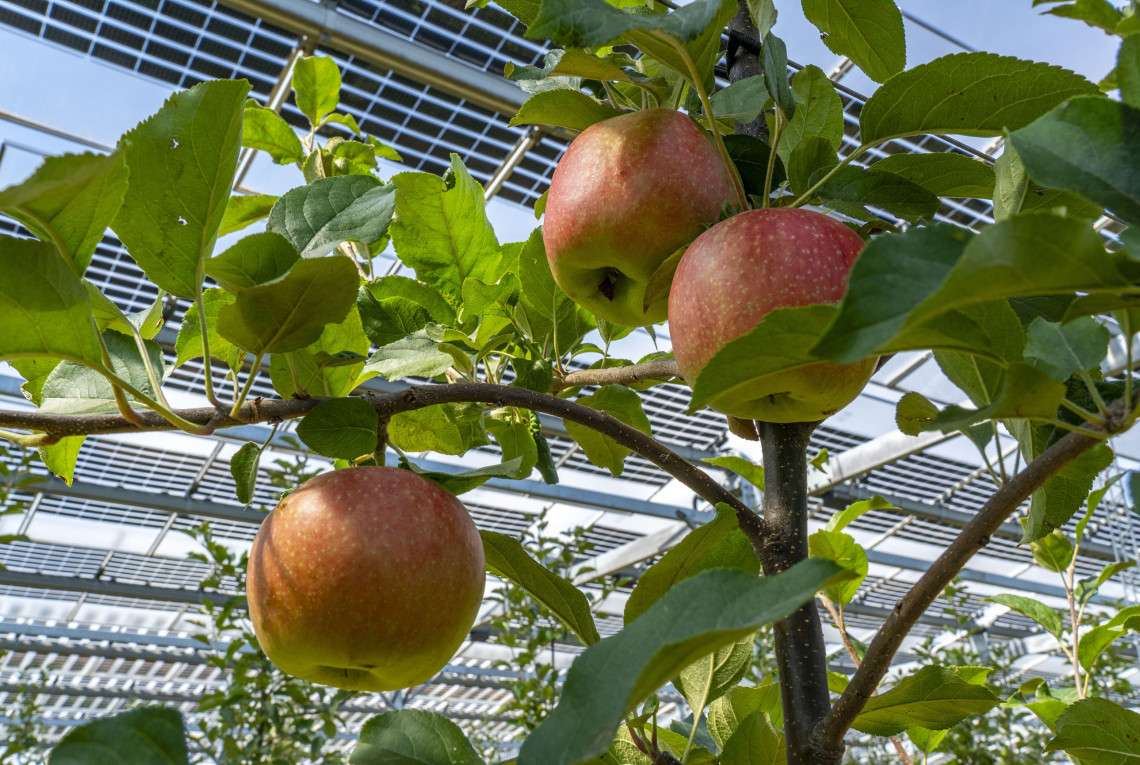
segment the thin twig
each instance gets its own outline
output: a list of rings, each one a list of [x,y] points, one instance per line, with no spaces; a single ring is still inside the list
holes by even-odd
[[[556,377],[552,386],[552,393],[576,387],[587,386],[626,385],[654,379],[665,379],[681,376],[675,359],[660,359],[626,366],[575,371]]]
[[[825,596],[819,594],[819,598],[828,612],[840,634],[843,644],[856,669],[860,667],[862,663],[845,625],[841,607]],[[905,765],[913,765],[913,761],[898,736],[893,735],[888,737]]]

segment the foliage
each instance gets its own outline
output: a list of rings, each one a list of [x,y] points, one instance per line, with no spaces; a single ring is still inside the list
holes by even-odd
[[[983,450],[1000,427],[1016,439],[1025,470],[990,469],[998,488],[977,522],[996,528],[1031,496],[1023,533],[1039,564],[1062,575],[1069,619],[1026,597],[994,600],[1039,622],[1073,664],[1073,690],[987,685],[988,670],[938,661],[878,687],[901,639],[922,613],[901,600],[878,647],[848,646],[861,667],[851,679],[830,677],[839,698],[834,707],[821,686],[827,659],[808,650],[823,631],[811,604],[816,597],[839,626],[868,569],[867,554],[842,527],[861,509],[807,538],[806,498],[773,479],[763,519],[653,439],[638,391],[670,378],[609,354],[620,331],[572,302],[552,277],[540,231],[524,242],[500,243],[487,217],[483,189],[457,156],[443,177],[412,171],[381,180],[376,159],[394,154],[339,112],[341,73],[328,57],[301,58],[293,77],[294,98],[311,127],[299,138],[278,114],[246,99],[248,82],[206,82],[173,96],[107,156],[55,156],[25,181],[0,192],[0,210],[24,224],[34,238],[0,237],[0,357],[20,372],[36,413],[0,412],[1,437],[39,453],[53,473],[70,481],[84,434],[170,428],[204,436],[235,424],[297,418],[301,442],[342,465],[382,462],[388,445],[401,455],[427,451],[456,455],[496,443],[503,463],[464,474],[425,473],[458,493],[493,478],[558,477],[534,413],[558,414],[587,459],[617,476],[633,450],[651,458],[715,506],[717,519],[689,535],[643,574],[619,634],[598,641],[586,597],[560,575],[575,556],[536,537],[518,546],[485,536],[491,567],[511,582],[498,597],[523,631],[514,639],[504,620],[497,634],[519,651],[517,694],[504,710],[529,730],[518,763],[805,762],[835,753],[848,729],[960,748],[965,738],[940,732],[979,718],[977,738],[1015,749],[1140,757],[1140,743],[1126,734],[1135,717],[1107,697],[1115,644],[1140,628],[1138,612],[1119,608],[1096,623],[1088,604],[1123,565],[1079,581],[1073,563],[1113,454],[1104,441],[1129,429],[1140,415],[1133,378],[1105,379],[1101,368],[1114,329],[1127,338],[1125,369],[1131,370],[1140,268],[1133,225],[1140,217],[1140,187],[1132,168],[1140,122],[1140,13],[1099,2],[1034,2],[1123,38],[1115,73],[1105,81],[1121,98],[1061,67],[986,53],[955,54],[908,68],[902,15],[891,0],[803,0],[803,11],[832,48],[882,84],[860,109],[859,146],[842,154],[838,91],[819,71],[804,70],[791,83],[771,1],[747,2],[761,29],[757,73],[713,94],[723,28],[742,6],[729,0],[695,0],[672,11],[596,0],[502,0],[500,5],[556,48],[541,67],[514,67],[510,73],[531,95],[514,121],[579,130],[617,113],[648,107],[683,108],[706,129],[732,177],[739,208],[826,206],[868,239],[839,304],[781,308],[720,350],[693,381],[692,409],[762,379],[830,362],[854,363],[905,351],[928,351],[969,403],[942,408],[912,392],[898,403],[900,430],[966,432]],[[287,678],[264,660],[237,610],[245,560],[197,528],[211,573],[205,584],[235,597],[204,602],[199,638],[228,683],[200,703],[218,714],[190,736],[213,761],[276,763],[321,756],[346,696]],[[128,317],[84,275],[100,232],[110,227],[150,281],[186,306],[174,366],[201,357],[212,414],[177,411],[166,401],[154,311]],[[369,721],[354,761],[475,763],[481,759],[450,722],[404,709]],[[896,158],[863,168],[889,140],[926,134],[1006,137],[1008,149],[994,166]],[[229,198],[242,146],[295,166],[302,184],[277,198]],[[978,232],[934,222],[940,195],[993,196],[996,223]],[[72,732],[81,747],[122,730],[132,739],[175,725],[168,712],[137,710]],[[911,591],[933,597],[989,538],[968,528]],[[747,685],[756,632],[768,629],[805,657]],[[658,725],[657,690],[672,680],[694,712],[680,731]],[[564,676],[541,659],[566,626],[588,645]],[[247,444],[232,465],[239,498],[248,502],[263,450]],[[767,475],[806,474],[806,455],[764,448]],[[350,396],[372,377],[429,380],[403,393]],[[1041,746],[1018,739],[1024,706],[1056,734]],[[734,121],[764,116],[767,139],[724,140]],[[267,229],[215,254],[217,237],[263,219]],[[246,399],[266,361],[278,400]],[[375,260],[388,248],[415,276],[381,275]],[[290,491],[309,465],[279,464],[277,484]],[[677,262],[670,257],[652,276],[655,296],[665,292]],[[756,434],[809,432],[761,422]],[[574,365],[590,365],[592,383],[574,383]],[[226,390],[215,390],[211,369],[226,367]],[[550,609],[558,624],[528,606],[530,596]],[[1056,533],[1076,518],[1073,539]],[[1102,217],[1120,240],[1107,243]]]

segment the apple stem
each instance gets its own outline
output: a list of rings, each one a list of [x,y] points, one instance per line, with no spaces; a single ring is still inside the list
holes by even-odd
[[[261,353],[256,355],[244,386],[230,411],[230,417],[236,420],[240,419],[239,415],[241,406],[244,402],[250,391],[260,368],[265,354]]]
[[[702,104],[715,144],[730,175],[742,210],[748,210],[750,206],[739,171],[729,154],[720,133],[707,91],[700,75],[686,48],[672,38],[668,38],[675,50],[685,63],[690,73],[689,79],[692,86],[696,91]]]
[[[808,202],[814,193],[843,168],[871,147],[874,144],[864,144],[855,149],[851,154],[844,158],[835,166],[824,175],[814,184],[793,201],[789,207],[800,207]]]
[[[777,105],[775,109],[773,124],[773,134],[771,140],[762,197],[762,208],[767,209],[770,205],[771,188],[777,150],[782,134],[787,123],[783,110]]]
[[[215,393],[212,378],[210,349],[209,345],[207,320],[204,306],[203,291],[200,286],[194,299],[197,309],[203,353],[203,369],[205,393],[208,401],[220,411],[225,411],[226,407],[220,402]],[[202,282],[202,278],[198,278],[199,286]]]

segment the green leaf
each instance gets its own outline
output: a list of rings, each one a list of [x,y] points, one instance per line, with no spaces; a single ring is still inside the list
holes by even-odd
[[[72,483],[78,455],[86,435],[64,437],[54,444],[39,448],[38,453],[41,460],[50,471],[70,486]]]
[[[1073,545],[1061,530],[1057,529],[1030,543],[1030,548],[1036,562],[1047,570],[1060,573],[1067,570],[1074,553]]]
[[[963,154],[939,152],[924,154],[913,154],[903,153],[890,155],[875,162],[872,169],[884,170],[907,179],[939,197],[975,198],[990,199],[995,192],[995,169],[984,162]]]
[[[203,305],[211,357],[220,360],[232,370],[236,371],[240,369],[243,363],[244,353],[219,334],[217,328],[217,317],[222,307],[234,303],[234,298],[223,290],[214,288],[203,291]],[[192,303],[186,310],[175,344],[176,359],[172,369],[182,365],[189,360],[202,357],[203,347],[201,338],[202,324],[196,303]]]
[[[109,717],[100,718],[70,730],[53,748],[47,762],[51,765],[184,765],[189,763],[185,728],[180,714],[174,709],[155,706],[144,706]]]
[[[1049,322],[1039,316],[1029,324],[1026,334],[1027,341],[1024,353],[1027,361],[1056,380],[1064,382],[1073,374],[1099,368],[1099,364],[1107,354],[1110,336],[1106,327],[1090,317],[1083,317],[1065,324]]]
[[[1088,25],[1102,30],[1109,34],[1115,34],[1122,17],[1122,12],[1105,0],[1075,0],[1071,2],[1064,0],[1035,0],[1033,6],[1062,2],[1066,3],[1046,10],[1042,13],[1084,21]]]
[[[283,235],[305,259],[325,256],[342,242],[353,241],[368,245],[381,241],[388,229],[396,204],[396,188],[391,184],[385,185],[372,176],[348,175],[321,179],[289,191],[271,209],[266,230]]]
[[[63,358],[99,366],[102,357],[98,334],[91,313],[88,291],[68,262],[64,260],[55,247],[46,243],[8,237],[0,237],[0,323],[4,329],[0,336],[0,359],[40,356]]]
[[[238,347],[255,354],[287,352],[303,348],[319,339],[326,325],[344,320],[355,300],[359,279],[355,263],[345,255],[327,258],[299,260],[287,275],[277,281],[243,290],[232,304],[221,306],[218,312],[217,328],[220,335]]]
[[[21,385],[21,392],[25,398],[38,407],[40,403],[42,387],[51,371],[60,363],[59,359],[43,357],[26,357],[13,359],[8,362],[26,381]]]
[[[643,411],[640,397],[632,390],[619,386],[608,386],[600,389],[592,395],[579,398],[578,403],[609,414],[622,422],[649,435],[651,428],[650,421]],[[630,454],[631,450],[616,443],[612,438],[584,425],[568,421],[564,424],[569,434],[581,447],[587,458],[594,464],[609,470],[614,477],[620,476],[625,458]]]
[[[774,310],[753,330],[725,345],[706,365],[695,380],[689,412],[693,412],[717,398],[743,386],[754,387],[757,380],[772,374],[818,362],[819,358],[812,356],[808,351],[819,339],[835,315],[836,309],[830,305],[815,305]]]
[[[492,573],[515,584],[524,590],[543,606],[568,629],[575,634],[584,645],[589,646],[600,640],[591,611],[590,604],[584,593],[567,580],[554,573],[531,558],[519,542],[513,537],[490,531],[480,531],[488,568]]]
[[[418,278],[446,295],[460,296],[463,281],[469,278],[493,281],[499,260],[497,239],[486,215],[482,187],[472,178],[456,154],[452,156],[451,168],[455,182],[449,190],[440,178],[426,173],[402,173],[391,180],[397,186],[396,203],[397,220],[391,227],[392,240],[399,259],[415,270]]]
[[[382,713],[369,719],[364,725],[360,735],[360,741],[348,760],[353,765],[485,765],[483,760],[457,725],[442,715],[415,709],[401,709]]]
[[[759,573],[759,562],[747,538],[739,527],[734,509],[723,503],[717,506],[715,519],[691,532],[642,574],[627,601],[624,612],[624,619],[627,626],[648,610],[679,582],[712,568],[731,568],[745,571],[755,575]]]
[[[897,402],[896,413],[896,424],[901,432],[907,435],[916,436],[923,431],[930,430],[935,419],[939,413],[939,408],[923,395],[913,391],[909,391]]]
[[[296,370],[298,380],[305,393],[333,397],[346,396],[371,375],[364,373],[366,357],[370,347],[369,339],[365,336],[357,310],[353,307],[343,321],[326,325],[319,338],[315,343],[290,353],[292,368]],[[270,375],[275,390],[285,399],[301,393],[295,386],[289,360],[285,354],[274,354],[270,360]]]
[[[924,667],[914,674],[903,679],[891,690],[870,698],[852,725],[856,730],[876,736],[896,735],[911,727],[918,726],[934,730],[948,729],[970,716],[984,714],[1000,703],[1000,699],[988,689],[965,681],[949,668],[935,665]]]
[[[453,494],[459,495],[477,488],[492,478],[513,478],[517,475],[521,462],[521,458],[517,457],[498,464],[494,464],[473,470],[454,472],[456,473],[424,470],[409,462],[401,462],[400,467],[409,470],[438,484]]]
[[[128,186],[128,171],[123,153],[118,151],[109,155],[85,154],[48,157],[32,175],[20,183],[0,190],[0,211],[23,224],[40,240],[54,244],[66,260],[72,264],[76,273],[81,275],[89,265],[96,246],[121,207]]]
[[[495,284],[490,284],[471,277],[464,281],[462,288],[462,300],[463,322],[483,316],[495,316],[511,318],[520,293],[520,285],[517,277],[513,274],[507,274]]]
[[[1079,193],[1110,210],[1128,224],[1140,223],[1140,182],[1130,173],[1131,159],[1140,148],[1140,110],[1102,97],[1072,98],[1031,124],[1011,133],[1009,138],[1031,177],[1045,186]]]
[[[297,426],[297,436],[309,448],[326,457],[353,460],[363,455],[372,453],[377,450],[378,439],[377,435],[378,417],[373,407],[362,398],[338,398],[322,402],[309,412]]]
[[[791,119],[796,111],[796,102],[789,83],[786,46],[782,39],[770,33],[763,40],[761,48],[761,66],[768,93],[787,119]]]
[[[1090,698],[1076,701],[1062,713],[1056,723],[1056,735],[1045,747],[1046,752],[1062,750],[1089,765],[1140,765],[1140,715],[1103,698]]]
[[[823,138],[833,147],[832,156],[840,146],[844,132],[843,105],[833,83],[819,67],[807,65],[792,78],[791,89],[796,105],[795,112],[781,134],[777,152],[785,164],[790,163],[792,152],[808,138],[814,137]]]
[[[823,173],[834,167],[838,162],[835,148],[828,139],[818,136],[808,136],[801,141],[790,154],[787,169],[788,182],[795,193],[804,193],[813,186],[813,178],[822,177]]]
[[[591,48],[607,45],[632,32],[638,32],[656,36],[659,41],[662,35],[686,44],[705,31],[716,17],[721,6],[720,0],[698,0],[673,12],[665,14],[649,14],[625,12],[601,0],[543,0],[533,23],[529,25],[527,36],[536,39],[547,38],[566,48]],[[656,50],[642,50],[657,58]],[[668,45],[661,40],[658,45]]]
[[[732,643],[717,650],[689,665],[673,680],[673,684],[688,702],[691,709],[702,710],[711,702],[723,696],[739,683],[751,667],[755,648],[754,636],[749,634]]]
[[[446,371],[453,363],[452,356],[439,350],[439,344],[428,336],[424,330],[420,330],[380,347],[369,359],[365,367],[366,371],[378,374],[390,381],[406,377],[433,377]]]
[[[275,110],[263,107],[255,99],[248,99],[245,103],[243,115],[242,138],[242,147],[265,151],[277,164],[299,163],[304,160],[305,153],[300,141],[293,129]]]
[[[293,69],[292,82],[297,106],[308,119],[314,128],[320,125],[326,116],[337,109],[342,81],[338,66],[332,58],[316,56],[307,56],[298,59]]]
[[[41,411],[68,415],[110,413],[118,412],[111,383],[99,372],[87,366],[65,360],[55,367],[45,380],[41,393]],[[117,332],[107,331],[102,338],[111,362],[111,367],[116,375],[147,396],[153,398],[154,392],[137,345],[133,340]],[[161,381],[163,372],[162,349],[153,341],[144,341],[153,369]],[[127,395],[128,400],[133,401],[133,397]]]
[[[879,207],[900,218],[913,222],[926,218],[932,218],[941,205],[940,199],[921,186],[900,176],[873,167],[869,170],[848,164],[816,191],[825,204],[858,219],[870,220],[872,216],[867,212],[865,205]]]
[[[902,71],[905,65],[906,46],[902,16],[893,0],[802,0],[803,11],[807,17],[822,33],[823,42],[836,54],[847,56],[873,80],[881,83]]]
[[[849,276],[848,291],[830,328],[814,350],[818,355],[840,361],[850,362],[866,357],[897,335],[908,322],[909,314],[922,303],[923,299],[934,292],[961,256],[968,240],[968,234],[956,226],[937,224],[933,226],[912,229],[903,234],[878,236],[867,245],[856,261]]]
[[[850,576],[835,582],[824,590],[824,594],[832,601],[842,606],[850,602],[860,587],[868,572],[868,560],[865,552],[850,535],[840,532],[821,529],[808,536],[809,556],[826,559],[838,564]]]
[[[482,424],[483,412],[479,405],[447,404],[401,413],[392,417],[389,423],[389,437],[393,444],[406,452],[417,452],[434,451],[441,454],[460,455],[472,448],[491,443]]]
[[[599,101],[580,91],[563,88],[539,91],[525,101],[517,113],[509,122],[510,126],[533,124],[550,125],[576,131],[581,131],[596,123],[613,117],[620,116],[622,112],[605,103]]]
[[[985,420],[1034,419],[1053,419],[1065,395],[1066,387],[1026,364],[1019,362],[1010,365],[1000,380],[1000,385],[992,393],[992,398],[989,403],[974,409],[966,409],[955,405],[948,407],[936,417],[927,429],[936,429],[947,433],[956,430],[965,430]]]
[[[744,478],[761,491],[764,491],[764,467],[742,457],[727,455],[710,458],[704,458],[702,461],[731,470]]]
[[[503,249],[507,259],[518,258],[516,271],[521,285],[519,312],[530,328],[532,339],[541,346],[554,339],[559,348],[569,348],[576,344],[589,328],[586,312],[578,307],[554,282],[543,243],[542,228],[537,228],[525,242],[508,244]]]
[[[841,511],[832,515],[825,527],[826,531],[837,532],[841,531],[853,521],[865,513],[873,510],[894,509],[893,505],[878,494],[868,499],[854,502]]]
[[[1002,154],[994,162],[995,182],[995,189],[992,197],[994,222],[1003,222],[1021,211],[1028,189],[1029,177],[1015,148],[1007,140]]]
[[[712,703],[709,707],[707,721],[709,732],[715,743],[723,749],[727,748],[727,743],[746,719],[755,714],[766,716],[776,724],[782,724],[780,689],[770,676],[757,686],[738,686]]]
[[[720,765],[783,765],[786,761],[784,735],[775,729],[766,714],[760,710],[743,718],[731,736],[724,744],[720,759]]]
[[[279,234],[271,232],[262,232],[245,237],[221,254],[205,261],[204,268],[205,273],[227,291],[236,294],[245,289],[274,281],[284,276],[300,258],[297,251],[289,241]]]
[[[679,583],[661,598],[653,607],[621,632],[588,648],[569,669],[560,702],[552,714],[525,740],[520,753],[519,765],[570,765],[606,751],[623,716],[643,701],[647,696],[695,660],[737,640],[765,624],[784,618],[810,599],[813,593],[839,572],[832,562],[808,559],[777,576],[758,578],[747,572],[728,569],[712,569]],[[597,687],[597,678],[606,678],[604,690]]]
[[[406,338],[416,332],[422,330],[433,321],[430,312],[416,301],[399,297],[392,297],[376,300],[366,285],[358,291],[357,305],[364,333],[376,346],[381,347]]]
[[[770,152],[768,144],[753,136],[733,134],[722,137],[730,158],[736,166],[742,180],[746,194],[754,196],[763,195]],[[784,163],[777,157],[773,170],[772,183],[773,189],[786,178]],[[678,251],[683,255],[684,248]],[[676,259],[679,263],[679,254]]]
[[[1031,598],[1013,594],[1003,593],[987,598],[991,601],[1006,606],[1023,615],[1033,620],[1043,627],[1051,634],[1059,640],[1064,630],[1064,625],[1061,617],[1055,609]]]
[[[1106,565],[1095,579],[1083,579],[1078,582],[1075,588],[1075,594],[1077,602],[1082,607],[1092,599],[1103,585],[1118,573],[1138,565],[1135,560],[1128,560],[1114,562]]]
[[[363,286],[376,301],[382,301],[389,298],[403,298],[418,305],[428,312],[433,322],[443,326],[453,326],[456,322],[456,310],[435,288],[409,277],[394,275],[379,278]]]
[[[1140,108],[1140,38],[1135,35],[1130,35],[1124,39],[1119,51],[1116,70],[1116,76],[1120,91],[1122,101],[1131,107]]]
[[[1119,253],[1109,254],[1089,223],[1040,213],[1023,214],[989,227],[971,239],[960,229],[939,225],[877,238],[866,247],[852,270],[847,294],[832,328],[813,352],[837,361],[858,360],[890,345],[890,340],[939,316],[977,303],[1031,295],[1070,294],[1074,291],[1113,293],[1129,283],[1135,265]]]
[[[246,442],[230,459],[230,472],[235,482],[236,496],[241,504],[248,505],[252,502],[257,479],[261,450],[258,444],[251,442]]]
[[[721,119],[730,119],[745,123],[753,122],[759,117],[769,99],[769,94],[762,75],[753,75],[732,83],[711,96],[710,103],[714,115]]]
[[[538,450],[536,441],[531,429],[528,413],[524,410],[509,408],[502,410],[502,414],[493,414],[487,418],[486,427],[500,448],[504,463],[517,458],[519,467],[517,473],[508,477],[519,479],[528,477],[538,462]]]
[[[1060,67],[988,53],[960,53],[942,57],[899,74],[879,88],[867,101],[860,114],[860,136],[864,144],[877,143],[896,137],[928,133],[993,136],[1023,127],[1069,98],[1098,93],[1096,86],[1082,77]]]
[[[273,206],[279,200],[277,196],[260,194],[262,195],[234,195],[228,201],[218,233],[222,236],[240,230],[269,215]]]
[[[1112,463],[1114,456],[1110,448],[1102,444],[1085,452],[1050,477],[1043,487],[1034,492],[1022,541],[1029,542],[1044,536],[1054,528],[1061,528],[1085,501],[1091,491],[1094,479]]]
[[[773,0],[747,0],[747,4],[749,11],[751,17],[758,30],[758,38],[762,40],[765,38],[776,22],[778,13]]]
[[[250,84],[244,81],[208,81],[169,97],[160,111],[124,135],[121,142],[129,170],[129,183],[123,204],[111,226],[138,265],[157,286],[178,297],[195,298],[202,278],[202,262],[212,253],[232,188],[240,145],[243,105]]]

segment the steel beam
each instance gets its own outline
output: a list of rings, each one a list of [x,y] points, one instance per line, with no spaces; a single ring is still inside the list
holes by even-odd
[[[528,95],[507,79],[445,56],[424,46],[335,10],[337,4],[304,0],[223,0],[223,5],[254,17],[297,35],[319,38],[321,44],[369,63],[382,69],[389,70],[491,111],[512,116]]]
[[[77,498],[153,509],[162,511],[229,521],[258,524],[264,519],[265,513],[250,508],[174,495],[76,481],[69,485],[55,478],[46,478],[21,488],[22,491]],[[522,495],[542,501],[563,503],[604,510],[647,515],[671,519],[685,518],[704,519],[706,514],[694,512],[690,507],[647,501],[559,484],[549,484],[533,480],[490,479],[483,487],[510,494]],[[413,460],[416,465],[427,470],[448,473],[463,472],[464,466],[428,460]]]
[[[954,437],[957,433],[945,434],[930,430],[917,436],[910,436],[895,430],[830,457],[826,472],[816,469],[809,474],[808,481],[809,494],[820,494],[838,485],[883,466],[899,460]]]

